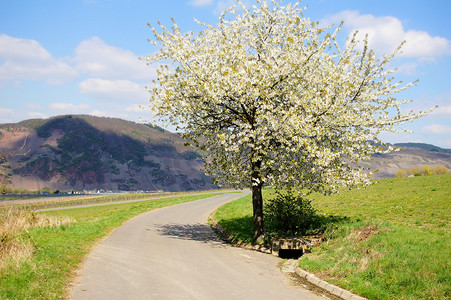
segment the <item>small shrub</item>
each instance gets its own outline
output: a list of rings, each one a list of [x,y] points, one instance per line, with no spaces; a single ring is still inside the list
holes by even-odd
[[[433,175],[433,168],[427,165],[424,165],[422,170],[422,174],[425,176],[428,176]]]
[[[267,230],[270,235],[275,234],[284,236],[301,235],[305,234],[316,225],[318,220],[315,209],[312,206],[310,200],[304,198],[300,195],[295,195],[290,189],[284,193],[276,190],[276,197],[270,200],[265,204],[264,211]]]
[[[449,170],[444,166],[436,166],[434,169],[434,173],[438,175],[444,174],[448,174],[449,172]]]
[[[405,177],[407,172],[403,170],[398,170],[395,175],[397,179],[398,178],[403,178]]]

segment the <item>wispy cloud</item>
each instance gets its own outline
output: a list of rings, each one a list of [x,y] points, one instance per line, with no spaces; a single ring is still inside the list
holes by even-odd
[[[23,106],[25,109],[32,110],[38,110],[42,109],[43,106],[41,104],[37,103],[24,103]]]
[[[46,118],[49,116],[46,114],[41,112],[35,111],[25,111],[21,109],[12,109],[0,108],[0,123],[11,123],[18,119],[35,118]]]
[[[48,118],[48,115],[44,113],[39,112],[35,112],[31,111],[26,113],[29,118],[36,118],[43,119]]]
[[[13,113],[13,110],[11,109],[1,108],[0,106],[0,123],[6,123],[10,122],[10,117]]]
[[[451,118],[451,105],[438,105],[440,106],[431,113],[433,115],[440,115],[449,116],[447,117]]]
[[[194,6],[207,6],[213,4],[213,0],[192,0],[188,2],[189,5]]]
[[[424,127],[423,126],[422,132],[432,134],[442,134],[451,135],[451,126],[444,125],[438,124],[432,124]]]
[[[218,15],[222,14],[222,12],[234,5],[236,4],[236,1],[234,0],[219,0],[217,4],[213,12],[213,13]]]
[[[58,103],[53,103],[49,105],[49,108],[53,111],[57,113],[64,113],[68,112],[75,113],[83,113],[90,109],[90,105],[86,104],[82,104],[76,105],[72,103],[66,103],[60,102]]]
[[[144,106],[143,106],[136,104],[137,105],[132,105],[125,108],[126,113],[127,112],[136,113],[142,113],[144,109]]]
[[[79,84],[80,91],[81,93],[98,99],[105,100],[116,100],[135,103],[142,103],[147,101],[149,95],[144,86],[140,84],[127,80],[109,80],[97,78],[92,78],[84,81]]]
[[[0,106],[0,115],[9,114],[13,112],[13,111],[12,109],[8,109],[2,108]]]

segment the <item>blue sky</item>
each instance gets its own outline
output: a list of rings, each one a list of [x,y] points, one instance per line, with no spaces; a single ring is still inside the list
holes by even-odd
[[[142,119],[151,119],[151,112],[137,107],[147,104],[148,95],[144,87],[155,77],[154,68],[137,59],[157,50],[146,41],[153,36],[146,23],[156,26],[158,21],[168,25],[172,16],[183,31],[198,31],[200,27],[193,22],[193,18],[215,25],[221,11],[232,4],[233,0],[72,0],[65,1],[51,0],[0,0],[0,123],[16,122],[31,118],[43,118],[64,114],[87,114],[122,118],[138,122]],[[418,85],[397,96],[414,100],[403,109],[425,110],[436,105],[440,107],[427,116],[405,125],[413,134],[384,134],[383,138],[388,142],[424,142],[447,148],[451,148],[451,53],[451,0],[416,0],[310,0],[301,2],[301,6],[308,6],[304,16],[324,24],[345,21],[345,25],[340,35],[343,41],[354,29],[369,33],[371,47],[379,54],[389,54],[402,40],[406,40],[405,52],[391,62],[392,66],[398,68],[396,78],[408,82],[420,79]],[[253,0],[244,0],[248,4],[253,4]]]

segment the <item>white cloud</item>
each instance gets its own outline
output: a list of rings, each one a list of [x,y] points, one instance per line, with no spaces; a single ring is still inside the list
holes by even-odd
[[[418,65],[418,63],[414,62],[408,62],[410,63],[406,63],[399,66],[397,66],[397,72],[403,74],[412,76],[416,74]]]
[[[48,114],[38,111],[43,107],[40,105],[23,105],[23,108],[16,108],[12,109],[6,108],[0,108],[0,123],[12,123],[24,120],[25,119],[48,118]],[[48,112],[48,110],[45,111]]]
[[[450,117],[451,119],[451,105],[438,105],[440,106],[431,113],[433,115],[446,115]]]
[[[156,77],[155,67],[147,66],[145,62],[139,59],[137,55],[130,51],[109,45],[97,37],[92,37],[91,39],[82,41],[75,50],[75,60],[77,64],[76,67],[80,72],[90,76],[108,79],[124,79],[150,81]]]
[[[60,84],[72,79],[76,78],[81,74],[108,79],[122,79],[139,80],[149,82],[156,77],[156,71],[157,65],[148,66],[145,61],[139,60],[138,56],[130,51],[116,47],[107,44],[97,37],[82,41],[75,50],[75,56],[72,60],[74,67],[64,60],[53,57],[52,54],[36,41],[16,38],[4,34],[0,34],[0,87],[6,82],[20,86],[20,80],[26,80],[43,81],[49,84]]]
[[[422,132],[426,133],[435,134],[447,134],[451,135],[451,126],[436,124],[432,124],[424,127],[423,126]]]
[[[404,56],[409,57],[416,57],[424,59],[434,59],[437,57],[444,55],[451,55],[451,42],[445,38],[436,36],[430,36],[427,32],[410,30],[405,33],[405,37],[406,43],[402,50]]]
[[[12,123],[17,121],[15,120],[23,120],[23,112],[15,109],[4,108],[0,107],[0,123]],[[19,119],[17,118],[20,117]]]
[[[1,108],[0,106],[0,115],[9,114],[13,112],[13,110],[11,109]]]
[[[451,149],[451,139],[447,139],[449,140],[444,140],[441,142],[441,146],[444,148],[449,149]]]
[[[127,112],[138,113],[142,113],[144,111],[145,107],[146,106],[140,106],[142,105],[134,104],[136,105],[129,106],[125,108],[126,113]]]
[[[23,104],[23,107],[29,110],[38,110],[42,109],[42,105],[38,103],[27,103]]]
[[[12,37],[5,34],[0,34],[0,59],[8,60],[33,62],[34,61],[48,61],[53,59],[51,54],[38,43],[37,41],[33,40],[21,39]]]
[[[96,78],[92,78],[84,81],[79,84],[80,92],[89,96],[100,99],[105,100],[116,100],[132,102],[137,103],[143,103],[148,99],[149,95],[147,91],[143,85],[127,80],[108,80]]]
[[[339,23],[342,19],[345,23],[345,28],[352,32],[359,30],[358,38],[362,39],[368,34],[369,47],[375,50],[378,55],[390,54],[405,40],[406,42],[402,49],[402,54],[398,55],[402,57],[416,58],[423,60],[432,60],[440,56],[451,54],[451,42],[445,38],[437,36],[432,36],[428,33],[424,31],[409,30],[405,31],[402,23],[399,19],[389,16],[378,17],[368,14],[361,15],[358,11],[348,11],[338,13],[323,21],[325,24],[334,23]]]
[[[83,113],[90,109],[90,105],[86,104],[82,104],[76,105],[72,103],[65,103],[59,102],[61,103],[54,103],[49,106],[49,108],[53,111],[57,113],[66,113],[70,114]]]
[[[222,1],[218,1],[218,2],[215,9],[214,10],[214,14],[221,14],[227,9],[236,4],[236,1],[232,0],[220,0]]]
[[[213,2],[213,0],[191,0],[193,1],[189,1],[188,4],[192,6],[207,6],[212,4]]]
[[[0,87],[6,82],[20,86],[20,80],[26,80],[43,81],[49,84],[60,84],[72,79],[77,78],[80,74],[107,79],[122,79],[139,80],[149,82],[156,77],[156,72],[157,64],[149,66],[144,61],[139,60],[138,56],[130,51],[116,47],[107,44],[97,37],[82,41],[75,50],[75,57],[71,60],[75,67],[74,67],[64,60],[53,57],[52,54],[36,41],[16,38],[4,34],[0,34]]]
[[[1,108],[0,106],[0,123],[7,123],[11,122],[11,120],[10,118],[13,113],[13,110],[11,109]]]
[[[0,62],[4,61],[0,66],[0,84],[7,82],[13,82],[23,79],[27,80],[44,81],[50,84],[61,84],[67,80],[75,78],[79,75],[70,65],[63,61],[56,59],[44,48],[36,40],[19,39],[3,34],[0,37]]]
[[[87,114],[102,117],[106,117],[119,118],[128,120],[136,122],[140,122],[140,117],[145,116],[151,115],[149,111],[137,110],[130,106],[125,108],[122,106],[116,105],[108,105],[108,107],[103,106],[95,108],[89,111]]]
[[[430,103],[434,105],[435,105],[439,106],[433,110],[430,115],[432,120],[441,120],[441,122],[451,120],[451,90],[447,91],[435,96],[433,95],[427,95],[421,99],[424,102]]]
[[[48,118],[48,115],[40,112],[27,112],[27,116],[34,119],[35,118],[44,119]]]
[[[101,117],[116,117],[116,114],[111,112],[100,110],[93,110],[89,112],[89,116],[90,115]]]

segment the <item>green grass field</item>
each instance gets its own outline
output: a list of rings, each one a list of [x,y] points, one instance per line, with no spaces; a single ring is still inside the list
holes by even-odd
[[[381,180],[365,189],[356,189],[329,196],[315,195],[309,197],[319,214],[338,216],[338,222],[329,224],[330,228],[326,231],[327,241],[310,253],[303,255],[299,261],[300,267],[314,273],[319,277],[370,299],[451,299],[451,175],[431,176]],[[220,207],[215,216],[218,222],[238,240],[252,242],[252,206],[249,196]],[[271,197],[271,192],[267,191],[264,197]]]
[[[69,285],[74,278],[76,270],[95,243],[107,235],[114,228],[118,227],[125,221],[144,212],[166,206],[202,199],[219,193],[197,195],[179,196],[168,198],[120,204],[44,212],[47,216],[68,217],[73,221],[68,225],[63,225],[55,227],[43,227],[31,228],[21,233],[10,234],[10,236],[16,235],[18,239],[25,239],[31,241],[34,251],[31,257],[19,262],[13,261],[0,268],[0,299],[54,299],[67,298]]]

